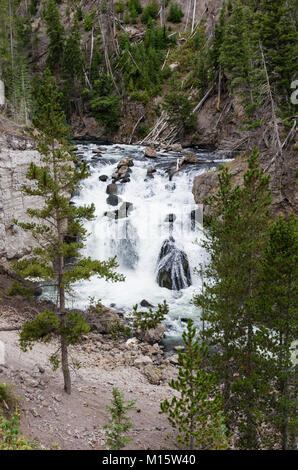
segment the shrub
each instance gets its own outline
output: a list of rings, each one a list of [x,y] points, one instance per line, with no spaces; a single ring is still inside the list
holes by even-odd
[[[33,450],[37,448],[37,442],[30,443],[28,440],[23,437],[19,428],[20,426],[20,417],[18,411],[16,411],[13,416],[9,419],[4,418],[3,416],[0,416],[0,450]]]
[[[0,412],[2,409],[4,413],[8,412],[8,413],[13,410],[15,410],[18,400],[16,396],[14,395],[12,386],[8,384],[4,383],[0,383]]]
[[[180,7],[177,3],[174,3],[170,5],[169,15],[168,13],[167,21],[174,23],[180,23],[182,18],[183,18],[184,14]]]
[[[138,311],[138,305],[134,305],[132,316],[133,314],[133,326],[136,331],[140,329],[143,331],[156,328],[165,318],[169,311],[168,306],[164,300],[164,304],[159,304],[157,310],[153,311],[151,307],[148,312]]]
[[[32,300],[34,293],[34,289],[32,288],[21,285],[19,282],[15,281],[12,284],[11,288],[10,288],[7,293],[10,297],[11,296],[21,295],[22,297],[26,297],[29,301]]]
[[[143,24],[147,24],[150,20],[155,20],[158,18],[159,14],[159,8],[158,4],[156,0],[153,0],[152,2],[147,5],[143,11],[141,18],[141,20]]]

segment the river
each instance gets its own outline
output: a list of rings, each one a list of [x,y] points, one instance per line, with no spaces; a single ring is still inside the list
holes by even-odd
[[[195,268],[206,261],[206,255],[201,245],[203,237],[203,229],[200,211],[195,204],[192,189],[194,176],[214,168],[228,159],[225,155],[198,149],[188,149],[197,155],[199,163],[183,165],[180,171],[174,175],[170,182],[167,170],[177,167],[177,159],[182,156],[172,152],[161,151],[157,158],[144,157],[144,147],[129,145],[103,145],[96,143],[79,142],[77,146],[77,154],[90,165],[91,176],[82,183],[80,192],[73,197],[73,203],[80,205],[95,203],[95,219],[85,225],[89,235],[83,254],[103,261],[116,254],[119,265],[119,272],[125,275],[125,282],[113,283],[93,277],[90,281],[75,283],[75,296],[69,304],[82,308],[86,307],[90,297],[94,297],[107,306],[112,306],[125,313],[129,313],[134,305],[140,303],[144,298],[154,306],[166,299],[169,306],[169,314],[166,320],[166,341],[173,343],[178,342],[186,325],[187,318],[191,317],[196,325],[200,326],[200,310],[189,303],[194,295],[201,288],[201,277],[195,272]],[[157,280],[159,256],[163,243],[170,238],[175,247],[176,253],[184,253],[188,259],[191,284],[179,290],[172,290],[158,285]],[[107,185],[112,182],[112,177],[120,160],[127,157],[132,158],[134,164],[131,168],[130,181],[118,185],[119,206],[111,206],[107,201]],[[131,203],[128,216],[117,220],[111,217],[112,211],[119,209],[124,202]],[[156,171],[151,175],[147,175],[147,169],[153,167]],[[179,255],[174,261],[178,265],[174,268],[179,271]],[[106,181],[98,180],[103,174],[107,177]],[[95,153],[99,148],[101,153]]]

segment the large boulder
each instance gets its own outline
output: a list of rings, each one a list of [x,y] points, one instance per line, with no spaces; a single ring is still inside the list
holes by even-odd
[[[155,328],[150,329],[143,331],[139,331],[138,334],[138,338],[142,341],[154,345],[152,344],[158,343],[164,338],[165,332],[165,325],[161,323]]]
[[[164,241],[160,251],[157,269],[157,282],[159,286],[178,291],[191,285],[191,276],[188,258],[185,252],[176,247],[174,238],[169,236],[169,239]]]
[[[87,322],[90,326],[92,330],[102,334],[108,334],[112,332],[113,326],[117,323],[121,321],[122,315],[116,311],[110,308],[104,306],[103,304],[97,303],[97,307],[91,306],[84,314],[85,318]]]

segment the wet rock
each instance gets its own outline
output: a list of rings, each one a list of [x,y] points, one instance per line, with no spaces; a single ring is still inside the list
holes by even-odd
[[[114,183],[112,183],[108,185],[106,191],[107,194],[118,194],[119,190],[118,185]]]
[[[118,170],[118,177],[124,176],[128,171],[129,167],[128,169],[128,166],[121,166]]]
[[[165,219],[165,222],[173,223],[176,219],[176,215],[174,214],[168,214]]]
[[[150,147],[148,147],[145,149],[144,156],[150,158],[155,158],[157,157],[157,153],[156,150],[155,150]]]
[[[141,306],[147,308],[152,308],[155,306],[153,305],[146,300],[144,298],[140,303]]]
[[[114,194],[110,194],[106,200],[107,204],[114,206],[116,206],[122,201],[121,198]]]
[[[117,166],[118,168],[125,167],[123,166],[128,167],[134,166],[134,163],[132,158],[128,157],[126,158],[121,159]]]
[[[108,180],[108,176],[106,175],[100,175],[99,178],[100,181],[104,182]]]
[[[129,177],[127,176],[126,176],[119,181],[122,183],[127,183],[131,181]]]
[[[169,239],[164,241],[159,256],[157,271],[158,271],[157,280],[159,286],[178,291],[191,285],[191,279],[189,263],[186,253],[176,247],[174,238],[169,236]]]
[[[151,167],[147,169],[147,176],[150,175],[151,175],[157,171],[155,167]]]

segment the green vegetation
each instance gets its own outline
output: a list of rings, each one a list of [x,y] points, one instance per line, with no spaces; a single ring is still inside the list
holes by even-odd
[[[187,94],[183,92],[175,92],[173,91],[165,96],[163,104],[163,108],[168,112],[168,120],[169,124],[174,125],[183,130],[184,134],[194,129],[197,119],[195,114],[193,114],[193,106],[189,99]]]
[[[202,275],[206,280],[203,293],[195,297],[194,303],[203,309],[204,328],[200,336],[211,347],[220,348],[220,354],[211,355],[208,362],[222,387],[223,409],[229,431],[237,429],[236,447],[242,449],[259,449],[277,444],[284,448],[293,448],[293,428],[297,426],[293,417],[293,410],[297,404],[294,389],[294,369],[290,359],[294,336],[297,332],[293,313],[296,307],[294,287],[297,283],[297,259],[294,254],[297,243],[297,222],[291,217],[287,223],[281,220],[272,225],[269,209],[270,201],[269,178],[257,164],[258,153],[255,149],[248,161],[248,169],[244,176],[243,186],[232,187],[231,175],[225,166],[220,170],[218,178],[219,188],[217,193],[206,201],[211,210],[205,246],[212,260]],[[259,432],[266,422],[275,432]]]
[[[89,106],[94,117],[103,125],[110,129],[116,129],[119,123],[121,108],[121,101],[119,96],[114,91],[114,85],[111,77],[107,75],[101,74],[95,82],[92,90],[85,88],[83,93],[85,97],[89,97]]]
[[[113,398],[111,402],[111,406],[107,406],[107,409],[110,413],[111,417],[108,423],[103,427],[106,431],[106,445],[109,450],[122,450],[125,446],[131,442],[131,439],[127,437],[127,433],[130,431],[133,426],[129,418],[126,413],[134,408],[134,401],[125,401],[123,392],[121,392],[117,387],[113,387]]]
[[[4,383],[0,382],[0,415],[9,415],[16,410],[18,400],[13,391],[13,387],[11,385]]]
[[[157,0],[154,0],[148,4],[144,9],[141,18],[141,20],[143,24],[147,24],[158,18],[159,14],[159,6],[157,2]]]
[[[22,436],[20,429],[20,416],[17,410],[12,416],[12,417],[8,419],[0,415],[0,450],[33,450],[37,448],[38,444],[34,442],[32,444],[26,439]]]
[[[169,422],[176,431],[175,435],[176,439],[175,443],[178,448],[193,450],[213,449],[222,450],[227,448],[228,442],[226,435],[226,430],[222,413],[222,400],[219,393],[216,389],[216,379],[213,373],[207,371],[205,366],[208,350],[204,344],[200,344],[196,335],[196,329],[193,325],[193,321],[188,320],[187,331],[183,333],[183,338],[186,352],[178,351],[178,356],[179,372],[177,380],[173,380],[168,384],[179,393],[178,397],[174,396],[171,401],[166,400],[161,403],[161,413],[167,413]]]
[[[167,21],[174,23],[180,23],[184,15],[184,14],[180,7],[177,3],[171,3],[170,6],[169,13],[167,19]]]
[[[58,296],[57,311],[46,311],[36,316],[34,320],[25,323],[20,335],[20,346],[25,352],[36,341],[48,342],[53,335],[59,337],[61,357],[56,353],[50,357],[52,364],[55,369],[61,364],[64,378],[64,390],[71,394],[71,384],[68,354],[68,345],[78,343],[82,336],[89,331],[89,327],[80,313],[67,311],[65,307],[65,295],[77,279],[88,279],[95,274],[115,282],[124,278],[114,271],[117,266],[115,258],[102,262],[83,257],[81,253],[86,233],[81,221],[93,219],[94,206],[73,207],[70,203],[70,196],[77,187],[82,179],[86,178],[89,174],[86,164],[78,164],[74,166],[74,157],[66,140],[67,130],[65,123],[65,116],[60,106],[61,96],[55,81],[47,68],[40,90],[37,125],[39,129],[38,148],[42,156],[43,167],[31,163],[27,175],[29,183],[23,190],[26,195],[44,197],[44,206],[39,209],[28,209],[27,213],[33,221],[26,223],[15,221],[21,228],[32,233],[40,242],[40,246],[34,249],[32,255],[15,263],[14,267],[17,273],[23,276],[38,279],[50,280],[57,289]],[[76,260],[71,267],[66,267],[65,261],[68,257]],[[70,237],[70,242],[66,242],[66,237]]]
[[[32,300],[34,293],[34,289],[30,287],[25,287],[27,286],[22,285],[17,281],[13,281],[11,288],[8,290],[7,294],[10,296],[14,296],[19,295],[25,297],[29,300]]]
[[[159,304],[157,310],[153,311],[151,307],[148,311],[138,311],[138,305],[135,305],[133,309],[133,328],[136,330],[146,331],[147,330],[156,328],[160,323],[164,321],[165,318],[169,311],[168,306],[164,300],[164,304]]]

